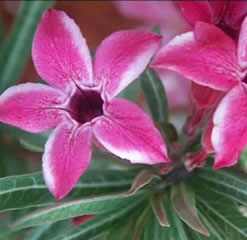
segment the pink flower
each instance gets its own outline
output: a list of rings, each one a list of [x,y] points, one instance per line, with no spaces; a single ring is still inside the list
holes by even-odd
[[[177,71],[189,78],[193,81],[202,85],[210,87],[216,90],[228,92],[220,103],[215,112],[213,118],[213,124],[211,140],[212,142],[212,148],[207,139],[207,145],[209,149],[213,148],[216,153],[214,167],[217,168],[234,165],[237,161],[240,152],[247,143],[247,88],[246,84],[247,74],[247,18],[245,18],[242,25],[238,42],[238,46],[231,38],[218,28],[212,25],[204,23],[197,23],[194,32],[190,32],[177,37],[162,49],[157,55],[153,62],[153,66],[157,68],[166,68]],[[211,131],[209,126],[209,130],[207,136]]]
[[[213,24],[217,26],[222,29],[225,33],[234,38],[237,38],[241,23],[247,13],[247,5],[245,1],[231,1],[176,1],[180,7],[184,16],[193,27],[199,21],[208,23]]]
[[[141,31],[121,31],[114,33],[104,40],[98,48],[92,64],[87,45],[77,25],[64,12],[49,9],[44,13],[36,31],[33,42],[32,55],[37,72],[50,86],[34,83],[27,83],[12,87],[5,91],[0,98],[0,120],[4,122],[31,132],[37,132],[44,131],[57,126],[46,143],[43,158],[43,172],[45,181],[52,194],[58,199],[66,195],[76,183],[78,179],[87,168],[91,157],[91,146],[93,138],[105,148],[120,158],[129,159],[132,163],[155,164],[168,161],[166,147],[160,134],[147,114],[142,111],[138,106],[124,99],[117,98],[116,95],[143,72],[151,58],[158,48],[162,37],[152,33]]]

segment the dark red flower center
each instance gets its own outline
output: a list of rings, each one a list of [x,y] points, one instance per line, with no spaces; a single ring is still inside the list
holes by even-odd
[[[103,114],[103,101],[99,93],[95,91],[90,91],[92,90],[86,91],[78,90],[73,96],[70,101],[70,109],[73,120],[74,119],[81,124],[83,124],[87,122],[89,122],[94,119],[94,118]]]

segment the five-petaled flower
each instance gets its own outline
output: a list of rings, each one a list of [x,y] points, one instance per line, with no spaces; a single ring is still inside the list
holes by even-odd
[[[214,167],[217,168],[228,166],[235,164],[241,151],[247,143],[247,50],[247,17],[242,24],[238,44],[221,30],[213,25],[200,22],[196,25],[194,32],[188,32],[177,37],[162,49],[156,56],[152,64],[156,68],[163,68],[177,71],[198,84],[222,91],[227,92],[226,96],[222,99],[212,118],[213,123],[208,123],[207,131],[205,134],[205,142],[210,152],[214,151],[216,153]],[[212,132],[210,144],[208,136]]]
[[[43,158],[43,172],[45,181],[52,194],[58,199],[66,195],[76,183],[78,179],[87,168],[91,157],[91,145],[93,140],[120,158],[129,159],[132,163],[155,164],[169,161],[165,144],[160,134],[147,114],[142,111],[138,106],[124,99],[117,98],[116,95],[143,72],[151,58],[159,47],[161,39],[159,35],[150,32],[131,30],[120,31],[112,34],[101,43],[96,52],[95,57],[92,64],[87,45],[77,25],[63,12],[50,9],[43,14],[34,37],[32,51],[32,55],[35,67],[40,76],[52,86],[35,83],[27,83],[12,87],[6,90],[0,98],[0,121],[7,123],[31,132],[41,132],[57,126],[46,143]]]

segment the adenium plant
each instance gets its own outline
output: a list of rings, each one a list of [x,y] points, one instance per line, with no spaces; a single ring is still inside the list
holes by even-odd
[[[96,49],[90,49],[76,22],[63,11],[49,8],[48,1],[25,1],[8,38],[2,44],[3,53],[0,57],[0,123],[0,164],[0,212],[5,212],[0,218],[0,240],[45,240],[83,239],[94,240],[133,240],[194,239],[225,240],[246,239],[247,179],[246,174],[247,112],[247,4],[243,1],[136,1],[114,1],[123,15],[140,20],[144,23],[136,29],[113,32],[101,42]],[[24,55],[28,56],[28,44],[31,49],[31,57],[36,71],[43,83],[21,83],[11,86],[19,76]],[[152,29],[158,23],[162,35],[154,33]],[[36,173],[26,173],[34,169],[43,170]],[[87,2],[85,6],[99,3]],[[29,168],[24,169],[26,161]]]

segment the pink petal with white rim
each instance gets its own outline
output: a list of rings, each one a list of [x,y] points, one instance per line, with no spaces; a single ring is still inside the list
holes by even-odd
[[[73,84],[82,85],[93,85],[92,78],[92,72],[91,59],[86,42],[81,33],[80,30],[73,20],[66,15],[63,11],[59,11],[50,9],[45,11],[38,26],[34,37],[32,49],[32,56],[36,70],[41,77],[50,84],[63,90],[69,92]]]
[[[244,147],[247,143],[247,88],[245,84],[241,84],[237,86],[225,96],[217,108],[213,118],[214,127],[212,133],[212,142],[214,149],[216,153],[214,165],[214,168],[219,168],[224,167],[231,166],[237,163],[238,157],[240,153]]]
[[[176,1],[176,2],[179,6],[181,9],[183,15],[189,23],[193,26],[199,21],[203,22],[212,23],[213,19],[213,13],[210,5],[208,1]]]
[[[196,26],[195,33],[189,32],[176,37],[169,43],[162,48],[156,55],[151,65],[154,69],[168,69],[176,71],[183,75],[187,78],[201,85],[211,87],[217,90],[227,91],[237,85],[241,79],[241,71],[237,59],[235,42],[218,28],[212,25],[204,23],[198,23]]]
[[[94,71],[95,81],[99,84],[104,84],[104,98],[110,100],[115,96],[144,71],[148,64],[151,58],[158,49],[162,36],[150,32],[135,30],[124,30],[112,34],[103,41],[97,49],[95,56],[94,63]]]
[[[134,163],[153,164],[169,162],[168,161],[166,146],[159,132],[155,127],[149,116],[136,105],[124,99],[116,98],[110,102],[108,106],[105,107],[105,116],[98,119],[93,128],[94,134],[97,139],[106,149],[122,159],[127,159]]]
[[[247,17],[246,17],[242,24],[241,29],[239,36],[238,45],[238,56],[239,62],[242,68],[246,68],[247,66]]]
[[[54,132],[50,136],[45,146],[45,151],[42,159],[43,161],[43,173],[46,184],[53,195],[57,199],[64,197],[74,186],[80,177],[87,168],[90,161],[91,155],[91,144],[92,134],[91,127],[87,125],[83,125],[79,127],[67,122],[62,124],[56,128]]]
[[[25,83],[19,85],[8,88],[0,97],[0,121],[23,129],[30,132],[40,132],[45,131],[57,125],[61,122],[62,118],[61,113],[57,108],[66,101],[67,96],[61,92],[49,86],[43,84],[33,83]]]

